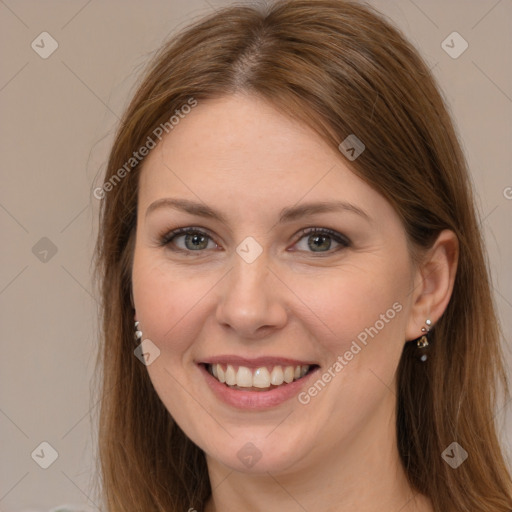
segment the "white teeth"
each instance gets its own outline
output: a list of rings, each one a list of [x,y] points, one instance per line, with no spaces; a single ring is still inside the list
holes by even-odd
[[[294,379],[294,367],[290,366],[286,366],[284,372],[284,381],[287,383],[291,383]]]
[[[264,368],[259,368],[254,372],[252,386],[260,388],[266,388],[270,386],[270,375],[266,367],[262,367]]]
[[[228,365],[226,370],[225,375],[226,384],[231,385],[236,385],[236,375],[233,366],[229,365]]]
[[[216,377],[221,383],[225,383],[226,379],[225,377],[225,373],[223,369],[220,364],[216,364],[211,366],[213,367],[211,368],[216,367],[217,376]],[[212,371],[215,377],[215,372]]]
[[[236,381],[237,386],[242,387],[248,387],[252,386],[253,378],[251,371],[248,368],[244,367],[239,367],[237,374]],[[217,365],[212,365],[215,366]]]
[[[210,367],[210,373],[222,383],[225,383],[230,386],[236,386],[242,388],[249,388],[254,387],[263,389],[281,385],[284,383],[290,383],[306,375],[310,369],[309,365],[288,366],[284,367],[278,365],[273,367],[271,373],[267,367],[261,367],[253,370],[240,365],[236,371],[233,365],[228,364],[225,371],[221,364],[212,364]]]
[[[275,366],[272,371],[271,375],[270,376],[270,383],[273,385],[279,385],[283,384],[284,380],[284,376],[283,371],[281,366]]]

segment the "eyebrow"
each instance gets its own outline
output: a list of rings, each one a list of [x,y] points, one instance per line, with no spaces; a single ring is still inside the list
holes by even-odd
[[[335,201],[331,202],[317,202],[305,203],[297,206],[287,207],[281,210],[279,217],[278,223],[282,223],[291,222],[300,218],[320,213],[336,212],[343,211],[356,214],[371,222],[370,216],[360,208],[350,203],[342,201]],[[221,213],[204,204],[186,199],[162,198],[153,202],[147,209],[145,213],[146,217],[152,212],[161,208],[170,208],[188,213],[194,215],[214,219],[228,226],[227,218]]]

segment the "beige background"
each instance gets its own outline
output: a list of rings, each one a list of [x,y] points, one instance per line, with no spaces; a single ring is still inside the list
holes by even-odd
[[[0,408],[0,512],[45,509],[64,503],[86,503],[96,511],[91,479],[94,473],[95,435],[90,418],[98,412],[89,392],[97,340],[97,306],[92,293],[90,268],[98,202],[91,194],[103,171],[115,127],[131,93],[137,73],[160,43],[189,20],[228,3],[214,0],[120,1],[38,1],[0,0],[0,28],[2,63],[0,72],[1,144],[2,173],[0,195],[0,223],[3,239],[0,270],[0,302],[2,342]],[[508,0],[374,1],[369,2],[391,18],[420,50],[440,82],[455,119],[475,183],[493,273],[495,295],[507,341],[512,330],[512,245],[510,235],[512,204],[512,104],[511,39],[512,3]],[[440,47],[443,40],[457,30],[470,45],[461,56],[454,60]],[[507,456],[512,460],[512,415],[509,408],[496,411]],[[45,440],[58,451],[58,459],[46,470],[40,468],[30,455]],[[58,42],[58,49],[45,60],[31,48],[31,43],[44,30]],[[510,365],[510,342],[506,348]]]

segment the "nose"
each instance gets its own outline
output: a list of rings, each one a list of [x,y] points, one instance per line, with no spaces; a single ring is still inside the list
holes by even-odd
[[[273,331],[282,328],[287,320],[287,313],[284,296],[282,297],[283,283],[268,266],[268,262],[264,251],[252,264],[235,254],[233,268],[224,279],[216,312],[216,319],[222,327],[232,329],[239,339],[256,339],[267,336]]]

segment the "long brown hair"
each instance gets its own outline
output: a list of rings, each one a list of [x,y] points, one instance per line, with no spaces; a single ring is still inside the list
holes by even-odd
[[[183,511],[193,507],[201,511],[211,492],[204,453],[192,443],[175,423],[154,390],[145,368],[134,355],[131,267],[136,223],[138,177],[143,160],[125,164],[159,127],[192,98],[198,102],[242,91],[258,94],[280,110],[315,130],[335,149],[349,134],[354,134],[366,145],[363,155],[346,165],[391,202],[403,221],[413,258],[417,259],[443,229],[453,229],[460,243],[459,261],[452,298],[432,333],[432,353],[427,363],[418,368],[410,343],[405,343],[397,374],[397,430],[399,453],[411,486],[431,499],[436,512],[511,512],[511,477],[499,445],[493,418],[500,390],[508,397],[508,386],[500,345],[500,332],[490,287],[489,273],[465,159],[436,81],[414,47],[385,19],[371,7],[343,0],[286,0],[267,7],[229,6],[197,21],[164,45],[152,60],[122,120],[111,151],[101,196],[101,218],[96,257],[102,300],[103,344],[97,360],[102,379],[99,430],[100,475],[105,507],[109,512]],[[455,441],[469,453],[468,459],[455,470],[443,460],[441,453]]]

